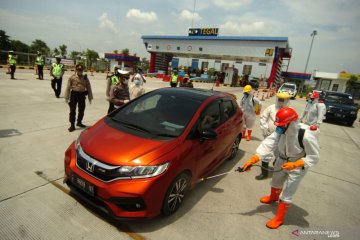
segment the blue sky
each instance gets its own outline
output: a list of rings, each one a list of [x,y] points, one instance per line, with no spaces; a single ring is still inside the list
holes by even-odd
[[[91,49],[95,50],[100,53],[129,48],[131,53],[135,53],[139,56],[149,58],[141,39],[141,35],[187,35],[187,31],[193,21],[193,27],[218,27],[220,36],[261,36],[288,37],[290,45],[293,49],[293,56],[290,62],[289,71],[303,72],[310,47],[312,30],[317,30],[318,34],[315,38],[307,72],[311,72],[315,70],[327,72],[339,72],[343,70],[354,73],[360,73],[360,28],[358,24],[360,20],[360,0],[196,0],[194,15],[194,0],[104,0],[100,1],[90,0],[48,0],[44,1],[26,0],[0,0],[0,29],[4,30],[13,39],[17,39],[29,44],[35,39],[40,39],[46,42],[51,49],[63,44],[67,45],[69,51]]]

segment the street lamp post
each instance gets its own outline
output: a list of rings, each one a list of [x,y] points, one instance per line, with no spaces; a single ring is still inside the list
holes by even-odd
[[[312,34],[311,32],[312,39],[310,48],[306,64],[305,68],[304,73],[306,73],[309,60],[311,52],[314,39],[315,35],[317,35],[317,31],[315,30],[313,30]]]

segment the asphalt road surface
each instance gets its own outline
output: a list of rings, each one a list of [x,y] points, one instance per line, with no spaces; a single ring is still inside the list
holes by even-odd
[[[289,209],[283,226],[276,230],[270,230],[265,227],[266,222],[273,217],[277,209],[276,204],[266,205],[260,203],[258,198],[269,193],[269,179],[261,181],[253,179],[261,170],[254,167],[250,173],[234,173],[202,182],[189,193],[181,209],[175,214],[169,217],[159,217],[149,220],[120,221],[115,222],[97,212],[71,195],[67,186],[63,184],[63,160],[65,150],[81,131],[67,132],[69,108],[62,97],[57,100],[50,86],[50,78],[47,70],[44,81],[37,80],[32,70],[17,70],[14,80],[10,80],[4,69],[0,70],[0,239],[166,239],[294,239],[326,239],[330,237],[340,239],[359,239],[360,209],[360,124],[357,119],[353,127],[327,123],[322,124],[320,138],[321,158],[318,164],[310,169],[293,199],[294,203]],[[84,120],[84,124],[91,125],[106,114],[108,105],[105,99],[105,74],[95,73],[90,78],[95,98],[91,105],[87,103]],[[252,142],[241,141],[239,154],[234,160],[225,162],[213,175],[232,170],[245,163],[254,152],[262,138],[257,120]],[[154,78],[149,78],[145,86],[146,91],[169,86],[169,84]],[[301,114],[305,104],[305,99],[291,100],[291,105]],[[213,89],[234,93],[240,98],[242,94],[242,88],[218,87]],[[205,83],[194,83],[195,87],[209,89],[214,85]],[[72,72],[67,72],[64,78],[62,96],[69,76]],[[265,107],[273,103],[275,98],[268,98],[263,103]]]

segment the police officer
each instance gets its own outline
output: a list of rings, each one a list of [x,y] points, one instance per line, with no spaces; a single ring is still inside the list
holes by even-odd
[[[69,104],[70,109],[69,120],[71,125],[68,130],[71,132],[75,130],[76,108],[78,105],[78,113],[77,122],[76,126],[83,128],[87,127],[82,122],[86,105],[86,97],[87,95],[90,105],[93,99],[93,96],[89,79],[88,80],[87,75],[83,75],[84,66],[78,63],[75,67],[75,74],[71,76],[68,80],[65,95],[65,102]]]
[[[62,83],[62,79],[64,72],[64,65],[60,63],[61,61],[61,56],[58,55],[54,58],[56,58],[56,63],[52,63],[50,70],[50,75],[53,79],[51,81],[51,86],[54,91],[56,98],[59,98],[61,91]]]
[[[129,72],[127,71],[122,70],[118,70],[119,77],[119,81],[114,85],[111,86],[110,93],[109,101],[114,104],[114,108],[118,108],[130,101],[128,83],[130,76]]]
[[[36,66],[37,64],[38,74],[38,78],[39,80],[43,80],[43,69],[45,62],[45,60],[40,51],[37,51],[37,56],[35,62]]]
[[[171,87],[177,87],[178,81],[178,72],[175,68],[175,70],[173,70],[173,74],[171,75],[170,84]]]
[[[310,126],[299,123],[298,115],[294,109],[287,107],[283,107],[277,112],[275,122],[276,128],[275,132],[262,141],[256,150],[256,154],[251,157],[246,164],[243,165],[243,170],[250,171],[252,165],[266,158],[272,158],[273,153],[277,150],[278,154],[271,183],[271,195],[260,198],[260,202],[268,204],[279,200],[277,213],[274,218],[267,222],[266,227],[273,229],[278,228],[283,223],[286,212],[292,202],[292,198],[309,168],[313,166],[319,161],[320,153],[320,149],[318,141],[319,131],[315,126]],[[303,138],[299,137],[303,132]]]
[[[115,65],[114,68],[114,72],[111,76],[107,75],[106,80],[107,78],[107,82],[106,93],[107,100],[109,103],[108,114],[112,112],[115,108],[113,103],[111,102],[110,101],[110,94],[111,86],[115,84],[119,81],[119,75],[118,71],[120,68],[120,66],[119,65]]]
[[[10,67],[10,69],[11,79],[15,79],[14,76],[16,69],[16,62],[17,64],[16,57],[14,55],[13,51],[9,51],[8,54],[8,63]]]

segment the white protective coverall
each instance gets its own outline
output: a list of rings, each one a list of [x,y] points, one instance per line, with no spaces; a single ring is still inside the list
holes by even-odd
[[[243,113],[245,125],[244,128],[252,129],[253,126],[255,122],[256,118],[255,108],[255,104],[258,104],[260,109],[262,105],[259,99],[253,97],[252,93],[249,93],[248,96],[244,95],[240,102],[240,107],[242,108],[244,115]]]
[[[323,121],[324,117],[325,119],[326,108],[325,104],[321,103],[318,102],[318,99],[315,99],[311,102],[313,103],[307,103],[307,105],[306,105],[303,113],[300,119],[304,124],[310,125],[314,125],[318,127],[320,127],[320,125]]]
[[[288,128],[284,134],[279,134],[275,132],[265,139],[262,142],[256,151],[262,161],[273,156],[273,152],[277,149],[279,153],[274,168],[275,171],[280,170],[283,164],[287,162],[294,162],[300,159],[304,161],[304,168],[297,168],[293,170],[283,170],[279,172],[274,172],[270,185],[274,188],[282,189],[280,200],[289,204],[292,202],[292,198],[296,191],[301,181],[307,172],[309,167],[311,167],[319,161],[319,153],[320,149],[318,141],[319,130],[310,130],[310,126],[299,123],[299,119],[290,123]],[[300,127],[305,129],[303,140],[304,149],[299,145],[298,134]]]
[[[289,102],[289,99],[283,99],[283,102],[279,102],[279,100],[277,96],[275,104],[273,104],[266,108],[263,112],[260,117],[260,127],[262,131],[262,133],[264,137],[265,138],[274,132],[276,128],[275,124],[274,126],[275,118],[276,114],[281,107],[288,106]]]

